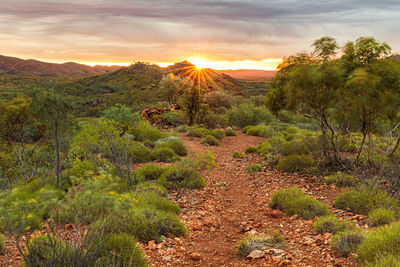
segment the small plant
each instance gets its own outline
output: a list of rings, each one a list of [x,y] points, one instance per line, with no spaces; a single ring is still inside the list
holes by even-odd
[[[252,175],[258,172],[262,172],[262,166],[259,164],[253,164],[251,165],[250,165],[245,168],[245,172]]]
[[[369,262],[369,263],[376,262],[379,258],[379,256],[386,255],[392,255],[396,257],[400,257],[399,243],[400,229],[400,223],[396,222],[388,225],[381,226],[375,229],[368,232],[365,239],[358,248],[356,252],[358,254],[360,261],[364,263]]]
[[[244,158],[245,155],[242,153],[235,151],[232,156],[232,158],[236,159],[240,158]]]
[[[4,253],[6,250],[5,241],[5,237],[4,235],[0,233],[0,254],[4,254]]]
[[[147,266],[146,260],[136,240],[131,236],[127,234],[121,233],[123,234],[110,234],[106,241],[104,243],[99,252],[99,257],[96,262],[96,267],[104,266],[130,266],[132,267]]]
[[[218,141],[214,136],[210,135],[206,135],[204,139],[202,139],[200,143],[205,145],[214,146],[219,146],[219,142]]]
[[[265,162],[265,166],[274,167],[279,163],[280,157],[276,155],[270,154],[265,154],[263,157],[263,158]]]
[[[384,208],[377,208],[379,209],[372,210],[372,211],[368,213],[368,219],[372,224],[374,226],[379,226],[383,225],[388,224],[396,220],[396,216],[393,210],[388,209]]]
[[[270,208],[282,210],[286,214],[291,216],[292,215],[297,214],[305,219],[311,219],[317,216],[321,216],[331,214],[327,205],[317,200],[312,197],[305,194],[300,190],[302,189],[292,187],[292,188],[281,189],[275,193],[272,197],[270,204]]]
[[[310,158],[306,156],[300,155],[290,155],[280,160],[276,167],[278,170],[288,172],[300,172],[305,171],[310,168],[313,164],[313,160]]]
[[[246,154],[249,154],[257,152],[257,148],[255,147],[247,147],[245,151]]]
[[[237,135],[235,131],[232,129],[225,129],[225,135],[228,136],[236,136]]]
[[[369,262],[364,265],[364,266],[369,267],[383,267],[381,266],[390,267],[396,267],[400,266],[400,256],[397,256],[390,254],[386,255],[378,255],[376,261],[374,262]]]
[[[142,167],[136,171],[137,179],[137,180],[142,181],[157,180],[161,176],[164,171],[164,168],[158,165],[154,164],[149,164]]]
[[[354,253],[363,241],[365,238],[363,234],[360,231],[350,230],[348,231],[341,232],[334,236],[331,241],[331,245],[333,249],[334,252],[339,255],[347,255],[350,253]]]
[[[249,125],[242,128],[242,133],[247,133],[247,131],[253,126]]]
[[[237,254],[242,257],[246,257],[251,252],[254,250],[262,250],[268,248],[279,248],[286,247],[287,245],[283,237],[277,232],[275,232],[266,237],[262,236],[255,236],[251,235],[245,238],[240,241],[237,247]]]
[[[180,159],[178,155],[172,149],[168,147],[158,147],[153,150],[153,158],[156,159],[160,160],[162,162],[172,162],[176,161]]]
[[[172,136],[169,137],[164,139],[157,140],[154,144],[155,144],[155,148],[167,147],[173,149],[175,153],[179,155],[180,156],[186,156],[188,152],[185,146],[181,140],[178,137]]]
[[[330,185],[333,184],[339,187],[349,187],[357,185],[357,180],[352,176],[351,175],[340,172],[338,172],[335,174],[330,176],[326,179],[325,180],[326,183]]]
[[[152,192],[158,195],[159,196],[164,197],[166,196],[168,192],[166,188],[160,185],[155,184],[150,182],[146,182],[142,183],[139,183],[135,188],[135,192]]]
[[[327,216],[322,216],[316,219],[313,225],[314,230],[318,233],[322,234],[327,232],[330,233],[335,234],[342,231],[354,228],[354,224],[353,226],[350,222],[340,222],[335,215],[329,215]]]
[[[209,130],[205,128],[188,128],[186,132],[187,136],[196,137],[204,137],[209,134]]]
[[[399,211],[399,204],[390,196],[376,186],[366,185],[362,185],[352,189],[344,191],[338,195],[335,201],[334,206],[341,209],[349,209],[354,213],[366,215],[373,210],[379,208],[384,208],[393,210],[396,215]]]
[[[163,137],[163,133],[158,129],[150,124],[149,122],[145,121],[140,121],[137,125],[129,130],[129,133],[134,136],[135,140],[141,141],[143,142],[146,140],[150,140],[151,142],[155,142]]]
[[[186,167],[168,166],[165,171],[159,180],[158,183],[170,189],[175,188],[192,188],[190,189],[200,188],[205,186],[204,180],[198,172],[192,168]]]
[[[225,136],[225,131],[221,129],[215,129],[210,131],[210,135],[211,135],[218,139],[218,140],[222,140],[226,135]]]

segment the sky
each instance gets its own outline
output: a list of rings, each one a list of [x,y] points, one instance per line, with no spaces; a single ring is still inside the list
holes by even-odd
[[[239,68],[274,69],[282,57],[305,51],[310,51],[313,40],[326,36],[336,37],[340,46],[361,36],[372,36],[381,42],[387,42],[396,53],[400,52],[400,0],[222,0],[218,1],[214,0],[0,0],[0,54],[27,59],[31,58],[52,62],[66,62],[71,61],[89,64],[129,64],[136,61],[155,62],[163,65],[188,59],[203,64],[213,64],[214,68]]]

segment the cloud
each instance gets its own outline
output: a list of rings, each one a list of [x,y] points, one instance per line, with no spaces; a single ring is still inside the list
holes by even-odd
[[[303,50],[307,50],[314,39],[327,35],[336,36],[341,43],[361,36],[373,36],[381,41],[387,41],[396,51],[400,51],[400,28],[399,6],[397,0],[372,1],[368,0],[337,0],[333,1],[321,0],[277,0],[273,1],[257,0],[223,0],[219,1],[203,0],[79,0],[52,1],[28,0],[3,0],[0,16],[0,49],[1,53],[52,60],[119,61],[139,60],[160,61],[176,61],[197,53],[205,54],[215,59],[238,60],[250,59],[255,60],[270,57],[280,57]]]

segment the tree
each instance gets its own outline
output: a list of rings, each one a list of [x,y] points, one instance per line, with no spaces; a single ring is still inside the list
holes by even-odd
[[[160,82],[159,86],[161,90],[161,91],[166,97],[169,104],[170,105],[175,104],[177,100],[178,97],[183,93],[185,85],[184,81],[178,77],[174,76],[171,72],[171,74],[163,76],[162,80]]]
[[[35,117],[47,125],[52,134],[54,142],[54,148],[56,155],[56,184],[57,188],[59,188],[61,176],[61,142],[64,135],[66,131],[67,127],[71,126],[72,122],[72,108],[70,104],[66,102],[63,96],[51,93],[42,93],[36,92],[33,96],[32,106],[35,113]]]
[[[335,39],[331,37],[323,37],[319,39],[314,41],[312,45],[314,48],[313,56],[324,61],[331,59],[331,58],[337,54],[338,46]]]

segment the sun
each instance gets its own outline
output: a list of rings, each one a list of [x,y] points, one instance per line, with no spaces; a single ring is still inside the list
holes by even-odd
[[[197,69],[209,68],[210,66],[210,61],[209,63],[206,59],[198,57],[191,57],[193,58],[189,58],[188,61],[194,65],[195,65]]]

